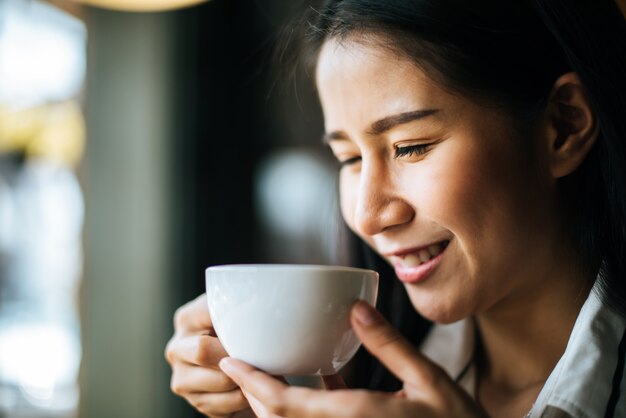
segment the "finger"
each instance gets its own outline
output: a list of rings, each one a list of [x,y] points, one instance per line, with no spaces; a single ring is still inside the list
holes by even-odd
[[[354,331],[371,354],[378,358],[392,373],[402,381],[420,387],[424,389],[439,385],[441,381],[449,380],[447,374],[440,368],[425,357],[417,350],[370,305],[362,301],[357,301],[353,307],[351,313],[351,320]]]
[[[202,294],[195,299],[178,308],[174,315],[174,327],[177,332],[182,332],[193,333],[199,331],[212,331],[213,326],[208,309],[206,294]]]
[[[289,403],[294,391],[305,390],[304,388],[291,388],[286,384],[255,368],[243,362],[228,357],[220,361],[220,368],[240,386],[243,392],[248,399],[253,409],[258,416],[262,418],[279,417],[288,418],[292,417],[305,418],[312,416],[304,413],[295,415]]]
[[[239,385],[244,392],[251,395],[265,405],[268,400],[274,397],[280,397],[289,387],[286,383],[282,382],[271,376],[241,361],[228,357],[220,361],[219,366],[235,383]]]
[[[204,367],[212,367],[216,368],[220,360],[228,355],[217,338],[206,335],[192,335],[171,340],[166,350],[166,356],[171,365],[180,361]]]
[[[326,375],[322,376],[322,380],[324,384],[324,386],[327,390],[346,389],[347,386],[343,378],[338,374],[334,374],[332,375]]]
[[[178,395],[183,396],[190,393],[214,393],[231,391],[238,388],[237,384],[232,381],[227,375],[220,370],[207,368],[185,364],[178,364],[173,370],[170,384],[172,392]]]
[[[203,414],[213,417],[228,417],[232,414],[242,411],[250,407],[248,401],[240,390],[238,389],[233,391],[221,393],[214,393],[192,394],[185,397],[186,401]]]
[[[243,391],[243,393],[247,400],[252,410],[257,418],[283,418],[270,412],[265,406],[265,405],[253,396],[251,393]]]
[[[287,386],[268,375],[240,361],[230,358],[225,358],[220,362],[220,366],[241,388],[250,401],[256,411],[271,417],[277,416],[285,418],[328,418],[357,417],[361,418],[380,417],[375,408],[391,401],[399,402],[388,394],[374,392],[343,390],[323,391],[300,387],[291,387]],[[386,411],[396,412],[398,405],[388,405]]]

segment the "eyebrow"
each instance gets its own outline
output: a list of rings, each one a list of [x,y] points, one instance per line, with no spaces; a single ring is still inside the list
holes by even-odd
[[[401,113],[385,117],[372,123],[368,132],[368,134],[375,135],[379,135],[397,126],[418,120],[420,120],[435,114],[440,111],[437,109],[426,109],[424,110],[418,110]],[[333,131],[323,135],[323,142],[328,143],[333,140],[343,140],[347,139],[344,133],[340,131]]]

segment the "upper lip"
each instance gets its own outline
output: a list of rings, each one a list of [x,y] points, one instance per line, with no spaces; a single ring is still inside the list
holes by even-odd
[[[385,253],[383,253],[383,256],[388,257],[402,257],[406,255],[415,253],[428,248],[433,245],[439,244],[446,241],[449,241],[449,239],[440,239],[442,240],[434,241],[424,245],[403,249]]]

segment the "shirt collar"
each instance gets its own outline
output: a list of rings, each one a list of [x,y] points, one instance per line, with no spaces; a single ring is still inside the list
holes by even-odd
[[[547,380],[529,415],[533,418],[540,417],[546,407],[551,406],[561,409],[573,416],[589,417],[604,416],[610,398],[615,389],[613,380],[619,361],[620,354],[618,348],[625,334],[626,326],[626,319],[605,305],[601,299],[598,281],[596,282],[578,316],[568,342],[566,350]],[[618,403],[615,416],[626,416],[626,401],[622,398]],[[616,388],[619,392],[619,381]]]
[[[555,407],[577,417],[591,417],[604,415],[609,398],[614,390],[613,376],[619,363],[619,354],[618,349],[626,331],[626,319],[609,308],[600,299],[598,282],[595,283],[577,318],[564,353],[547,380],[528,416],[532,418],[539,418],[547,406]],[[473,361],[476,337],[474,319],[469,318],[450,324],[435,324],[419,348],[425,356],[441,367],[473,397],[475,393],[476,373]],[[615,416],[626,417],[626,402],[620,398]]]
[[[449,324],[435,324],[421,345],[420,350],[423,354],[433,362],[443,368],[451,378],[459,383],[470,395],[474,396],[475,384],[475,373],[473,365],[474,352],[475,348],[475,324],[473,318],[468,318],[457,322]]]

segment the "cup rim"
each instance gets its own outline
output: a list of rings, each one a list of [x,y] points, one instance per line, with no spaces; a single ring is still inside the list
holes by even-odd
[[[296,270],[315,271],[330,272],[334,271],[360,273],[363,274],[378,274],[375,270],[345,266],[333,265],[298,264],[274,264],[270,263],[262,264],[229,264],[209,266],[205,270],[206,273],[212,271],[261,270]]]

